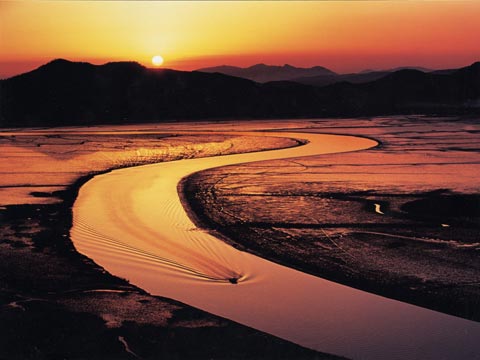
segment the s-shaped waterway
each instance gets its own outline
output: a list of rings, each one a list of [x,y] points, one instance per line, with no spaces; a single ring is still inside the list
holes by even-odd
[[[207,232],[195,227],[185,211],[177,191],[177,186],[181,179],[195,172],[215,167],[264,160],[269,160],[361,150],[377,146],[375,141],[360,137],[298,133],[266,133],[265,136],[291,137],[309,140],[306,145],[287,149],[205,158],[189,159],[122,169],[96,176],[81,187],[73,209],[73,223],[71,237],[77,250],[92,259],[111,273],[124,278],[153,294],[171,298],[307,347],[355,359],[480,359],[480,324],[354,289],[277,264],[233,248]]]

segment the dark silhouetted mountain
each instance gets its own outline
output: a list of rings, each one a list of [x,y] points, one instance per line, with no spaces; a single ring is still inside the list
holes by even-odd
[[[292,87],[283,85],[262,85],[253,81],[221,74],[213,74],[198,72],[187,72],[164,69],[148,69],[136,63],[125,62],[96,65],[59,60],[55,60],[35,70],[0,82],[0,127],[66,125],[79,124],[146,122],[183,119],[220,118],[233,117],[237,118],[297,116],[301,114],[316,114],[315,91],[310,87],[296,84]]]
[[[435,70],[430,73],[437,74],[451,74],[457,71],[459,69],[443,69],[439,70]]]
[[[369,82],[379,79],[391,73],[402,70],[417,70],[425,72],[430,72],[431,70],[420,67],[408,66],[385,70],[378,71],[372,70],[365,70],[359,73],[339,74],[320,66],[309,68],[299,68],[291,66],[287,64],[283,66],[273,66],[262,64],[259,64],[246,68],[225,65],[214,67],[200,69],[197,71],[213,73],[220,73],[232,76],[245,78],[262,83],[274,81],[292,81],[308,85],[319,86],[324,86],[345,81],[355,84]]]
[[[363,73],[378,72],[390,73],[402,70],[416,70],[424,72],[430,72],[434,71],[434,70],[418,66],[403,66],[399,67],[388,69],[375,70],[371,69],[366,69],[359,72],[359,73]]]
[[[290,80],[299,83],[321,87],[341,82],[348,82],[354,84],[359,84],[374,81],[382,78],[391,73],[403,70],[416,70],[424,72],[432,72],[432,70],[422,67],[406,66],[385,70],[364,70],[358,73],[340,74],[334,74],[314,76],[295,78]],[[451,73],[453,70],[440,70],[435,73]]]
[[[196,71],[211,73],[220,73],[236,77],[240,77],[262,83],[273,81],[286,81],[301,77],[306,77],[324,75],[335,75],[334,72],[326,68],[319,66],[308,68],[299,68],[286,64],[283,66],[274,66],[262,64],[257,64],[250,67],[244,68],[224,65],[220,66],[200,69]]]
[[[0,127],[82,125],[105,123],[115,123],[156,122],[170,120],[205,119],[291,118],[308,117],[381,115],[415,113],[444,114],[480,112],[480,62],[447,74],[424,73],[416,70],[403,70],[389,74],[378,80],[360,84],[342,82],[322,87],[318,87],[286,81],[270,82],[263,84],[240,78],[217,73],[187,72],[164,69],[148,69],[134,62],[109,63],[102,65],[55,60],[31,72],[0,81]]]
[[[369,82],[377,80],[384,77],[391,72],[367,72],[365,73],[339,74],[337,75],[325,75],[306,77],[297,78],[290,80],[292,81],[304,84],[322,87],[340,82],[348,82],[353,84],[357,84]]]
[[[416,70],[424,72],[432,72],[432,70],[421,67],[405,67],[400,67],[392,69],[378,71],[374,70],[364,70],[358,73],[342,74],[334,74],[315,76],[303,77],[292,79],[290,80],[293,81],[304,84],[318,86],[325,86],[340,82],[348,82],[354,84],[359,84],[374,81],[382,78],[394,72],[405,70]],[[439,70],[435,73],[451,73],[453,70]]]
[[[422,113],[434,113],[438,114],[480,112],[480,62],[476,62],[470,66],[460,69],[448,74],[425,73],[417,70],[402,70],[389,74],[378,80],[362,84],[338,83],[318,89],[322,98],[322,103],[326,104],[326,112],[338,115],[360,115]]]

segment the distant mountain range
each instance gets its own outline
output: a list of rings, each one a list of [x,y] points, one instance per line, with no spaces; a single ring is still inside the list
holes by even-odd
[[[426,73],[437,74],[449,74],[459,69],[434,70],[418,67],[400,67],[398,68],[378,71],[374,70],[365,70],[358,73],[343,74],[325,75],[313,76],[296,78],[290,80],[292,81],[304,84],[322,87],[323,86],[334,84],[340,82],[348,82],[354,84],[366,83],[380,79],[392,73],[404,70],[414,70]]]
[[[391,73],[392,72],[386,71],[373,71],[369,72],[364,72],[348,74],[322,75],[296,78],[291,80],[292,81],[304,84],[322,87],[323,86],[329,85],[341,82],[347,82],[355,84],[359,84],[374,81],[382,78]]]
[[[285,81],[303,77],[324,76],[335,76],[336,73],[324,67],[318,66],[307,68],[299,68],[286,64],[282,66],[276,66],[261,64],[257,64],[250,67],[244,68],[226,65],[199,69],[196,71],[211,73],[221,73],[223,74],[247,79],[262,83],[273,81]]]
[[[0,81],[0,127],[83,125],[103,123],[127,123],[195,119],[299,118],[303,117],[358,116],[418,113],[439,114],[468,114],[480,112],[480,62],[460,69],[426,73],[416,70],[400,70],[363,83],[339,82],[321,87],[302,84],[290,81],[278,81],[262,83],[218,73],[190,72],[162,69],[148,69],[135,62],[124,62],[96,65],[59,60],[55,60],[31,72]]]
[[[360,73],[379,72],[384,72],[389,73],[398,71],[403,70],[416,70],[424,72],[431,72],[435,70],[433,70],[428,68],[417,66],[403,66],[399,67],[395,68],[378,70],[379,69],[367,69],[360,71]]]
[[[338,74],[322,66],[317,66],[309,68],[299,68],[291,66],[287,64],[283,66],[276,66],[261,64],[257,64],[252,66],[244,68],[225,65],[198,69],[197,71],[212,73],[218,73],[248,79],[262,83],[274,81],[292,81],[304,84],[318,86],[324,86],[344,81],[357,84],[373,81],[381,78],[391,73],[402,70],[416,70],[424,72],[429,72],[434,71],[426,68],[410,66],[396,68],[385,70],[364,70],[358,73]]]

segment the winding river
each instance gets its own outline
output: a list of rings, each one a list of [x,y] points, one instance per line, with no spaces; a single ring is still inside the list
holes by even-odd
[[[73,209],[73,223],[71,237],[77,249],[113,274],[124,278],[153,294],[168,297],[266,332],[307,347],[355,359],[480,359],[480,324],[357,290],[291,269],[235,249],[208,233],[196,227],[185,212],[177,192],[177,185],[182,178],[192,173],[214,167],[257,161],[361,150],[378,145],[375,141],[358,137],[301,133],[266,133],[265,136],[282,136],[309,140],[307,145],[279,150],[176,161],[122,169],[94,177],[81,188]]]

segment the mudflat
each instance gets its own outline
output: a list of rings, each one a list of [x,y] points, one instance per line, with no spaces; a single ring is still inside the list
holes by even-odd
[[[355,134],[374,138],[381,142],[381,146],[360,152],[255,163],[209,170],[193,175],[185,181],[185,194],[199,225],[224,235],[224,239],[236,247],[276,262],[356,288],[476,321],[480,321],[480,261],[480,210],[478,179],[480,172],[480,129],[475,119],[413,117],[391,117],[371,119],[318,120],[310,122],[308,132]]]
[[[239,135],[214,135],[211,131],[287,130],[364,136],[380,140],[381,146],[362,152],[230,166],[195,174],[184,181],[184,197],[198,225],[214,231],[233,246],[300,270],[371,292],[478,321],[479,276],[478,261],[478,188],[476,180],[479,172],[478,125],[475,119],[411,117],[389,117],[372,119],[298,120],[207,123],[171,124],[138,129],[131,127],[17,131],[2,134],[0,209],[2,240],[0,244],[2,309],[2,356],[9,358],[68,357],[110,358],[155,357],[161,354],[182,357],[259,357],[280,358],[330,357],[300,347],[174,301],[149,294],[125,280],[112,275],[86,257],[79,254],[70,242],[71,208],[80,186],[93,175],[113,169],[162,161],[298,145],[297,141],[271,138],[272,143]]]
[[[148,129],[110,128],[87,128],[5,132],[0,134],[1,160],[0,220],[0,289],[2,308],[0,319],[0,357],[9,359],[70,358],[128,359],[133,358],[223,358],[227,357],[250,358],[260,357],[277,358],[333,358],[298,346],[166,298],[152,296],[125,280],[111,275],[89,259],[76,251],[69,238],[71,223],[71,208],[80,186],[95,174],[115,168],[188,157],[207,156],[258,149],[258,141],[251,141],[241,136],[187,135],[156,129],[150,125]],[[297,142],[282,139],[273,139],[270,143],[262,141],[261,148],[292,146]]]
[[[191,173],[214,167],[262,160],[287,159],[302,156],[364,150],[376,146],[377,142],[364,138],[332,135],[284,132],[283,136],[308,140],[305,145],[288,149],[199,159],[190,159],[117,170],[94,178],[82,187],[73,208],[73,224],[70,237],[78,251],[84,254],[113,274],[128,278],[133,283],[153,294],[166,296],[316,350],[361,359],[403,359],[413,357],[425,359],[436,359],[440,356],[445,359],[468,358],[472,353],[480,351],[477,340],[480,335],[480,324],[374,295],[331,282],[265,260],[229,246],[214,236],[195,227],[185,211],[177,192],[177,183]],[[279,136],[272,132],[263,136]]]

